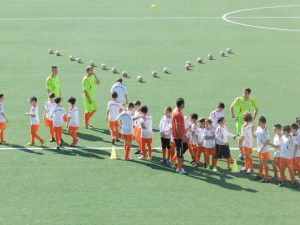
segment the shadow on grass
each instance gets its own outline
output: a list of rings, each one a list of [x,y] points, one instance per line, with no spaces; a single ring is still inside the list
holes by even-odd
[[[22,151],[28,153],[39,155],[43,155],[45,153],[39,152],[37,152],[31,149],[26,148],[28,147],[13,144],[9,144],[8,146],[19,150],[20,151]]]
[[[100,155],[107,155],[107,152],[99,150],[89,149],[88,150],[84,149],[80,149],[79,145],[78,148],[79,149],[73,148],[61,148],[60,150],[54,149],[44,149],[47,151],[52,152],[56,154],[59,154],[69,156],[78,156],[92,158],[100,159],[104,159],[105,158]]]

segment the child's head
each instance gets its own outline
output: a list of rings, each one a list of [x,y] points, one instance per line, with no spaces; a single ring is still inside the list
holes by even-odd
[[[225,117],[221,117],[218,119],[218,123],[222,126],[224,126],[226,123]]]
[[[253,118],[251,113],[247,112],[245,112],[242,116],[243,120],[246,122],[251,122]]]
[[[206,119],[205,122],[205,128],[211,128],[212,126],[212,120],[210,119]]]
[[[290,125],[284,125],[282,128],[284,135],[289,135],[291,131],[291,129]]]
[[[134,109],[134,104],[133,103],[129,103],[128,106],[128,110],[131,111]]]
[[[265,127],[266,122],[266,118],[264,116],[260,116],[258,120],[258,126],[263,127]]]
[[[281,133],[282,126],[279,124],[275,124],[273,129],[275,134],[280,135]]]
[[[219,110],[220,112],[224,110],[225,106],[226,105],[222,102],[219,102],[217,105],[218,112]]]
[[[299,127],[300,125],[300,117],[297,117],[296,120],[297,125],[298,124]]]
[[[62,103],[61,102],[61,98],[60,97],[56,97],[55,99],[55,103],[58,104]]]
[[[184,99],[183,98],[179,98],[176,100],[176,104],[177,108],[183,109],[185,105]]]
[[[140,109],[143,114],[147,114],[148,112],[148,107],[145,105],[140,108]]]
[[[294,124],[291,124],[291,131],[294,135],[296,133],[298,129],[298,125],[296,123],[292,123]]]
[[[86,69],[87,74],[89,75],[93,75],[94,71],[93,73],[93,67],[92,66],[88,66]]]
[[[72,97],[71,96],[68,100],[68,102],[71,106],[75,105],[76,101],[76,98]]]
[[[0,101],[1,103],[4,99],[4,94],[0,93]]]
[[[164,115],[169,116],[170,116],[170,115],[172,112],[172,108],[169,106],[165,108],[164,111]]]
[[[37,102],[37,97],[33,96],[31,97],[30,97],[28,101],[29,101],[30,105],[35,105]]]
[[[50,100],[54,100],[55,98],[55,93],[49,93],[48,97]]]
[[[206,119],[204,118],[200,118],[198,121],[200,125],[201,128],[204,128],[205,127],[205,123]]]
[[[118,78],[116,81],[116,83],[121,83],[122,85],[122,78]]]
[[[135,110],[139,110],[141,105],[141,102],[138,100],[134,102],[134,106]]]
[[[192,113],[190,116],[192,124],[193,123],[195,123],[196,122],[198,118],[198,114],[196,113]]]
[[[118,93],[114,91],[112,94],[112,98],[115,99],[119,98],[118,97]]]
[[[58,71],[58,70],[57,66],[53,65],[51,67],[51,71],[53,75],[56,75]]]

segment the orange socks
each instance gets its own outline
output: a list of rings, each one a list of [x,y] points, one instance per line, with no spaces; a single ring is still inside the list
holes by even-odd
[[[0,141],[3,142],[4,142],[4,131],[2,130],[0,130]]]
[[[169,149],[166,151],[168,152],[167,157],[169,160],[171,156],[171,150]]]
[[[70,136],[73,138],[73,142],[78,141],[77,135],[76,132],[69,132]]]
[[[182,161],[180,161],[182,160],[178,161],[177,168],[177,170],[180,170],[182,167]]]
[[[209,155],[208,154],[204,154],[206,166],[209,166]]]
[[[264,165],[265,177],[265,179],[269,179],[269,170],[268,165]]]
[[[117,127],[114,129],[116,129],[115,132],[115,137],[117,141],[119,138],[119,131]]]
[[[149,155],[147,156],[152,157],[152,148],[151,143],[147,143],[148,151]]]
[[[231,166],[230,165],[232,161],[232,158],[228,158],[226,159],[227,165],[227,166]]]
[[[162,158],[165,159],[166,157],[166,149],[162,149]]]
[[[85,113],[84,116],[84,120],[85,126],[88,126],[89,125],[89,121],[92,116],[95,112],[96,111],[92,111],[92,112]]]
[[[129,158],[129,155],[131,146],[129,145],[124,144],[125,158],[125,159]]]
[[[248,160],[249,164],[249,167],[251,171],[255,170],[253,168],[253,159],[251,156]]]
[[[278,175],[278,169],[276,163],[272,163],[272,167],[274,172],[274,177],[276,177],[277,179]]]
[[[262,175],[264,167],[261,163],[259,166],[259,171],[258,176],[262,177]]]
[[[37,139],[41,142],[42,142],[42,138],[35,132],[32,132],[31,135],[31,143],[34,143],[35,139]]]

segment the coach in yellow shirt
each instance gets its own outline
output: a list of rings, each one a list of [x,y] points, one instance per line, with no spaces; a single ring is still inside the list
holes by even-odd
[[[46,80],[46,87],[48,94],[53,93],[55,94],[55,97],[61,97],[61,90],[59,77],[57,75],[58,71],[57,66],[51,66],[51,74]]]

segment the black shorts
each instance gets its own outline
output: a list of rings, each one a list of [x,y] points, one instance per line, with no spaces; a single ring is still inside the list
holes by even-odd
[[[216,144],[216,149],[214,158],[215,157],[216,159],[220,159],[224,158],[226,159],[231,157],[230,153],[230,149],[229,146],[224,145],[220,145]]]
[[[182,143],[182,139],[174,139],[174,141],[176,145],[176,154],[178,158],[182,158],[182,157],[187,150],[188,148],[188,144],[186,143]]]
[[[170,143],[170,139],[165,138],[161,137],[162,150],[163,149],[170,149],[171,148]]]

